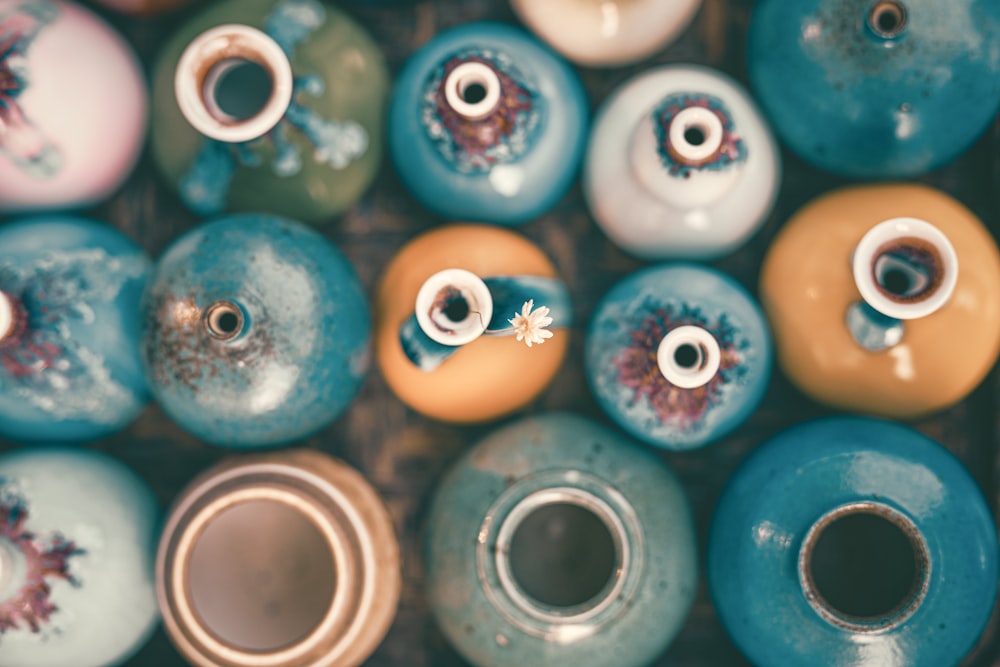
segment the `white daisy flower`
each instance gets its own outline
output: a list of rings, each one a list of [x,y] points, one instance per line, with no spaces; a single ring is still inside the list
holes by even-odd
[[[544,343],[545,339],[552,337],[553,333],[545,328],[553,323],[553,318],[548,316],[550,309],[544,306],[533,312],[534,304],[533,299],[524,303],[520,313],[516,313],[514,318],[508,320],[516,334],[517,341],[524,341],[529,348],[535,343],[540,344]]]

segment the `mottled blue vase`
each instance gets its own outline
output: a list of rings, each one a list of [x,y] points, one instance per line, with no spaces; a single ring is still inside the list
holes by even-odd
[[[160,259],[144,298],[145,322],[142,344],[143,360],[153,394],[167,414],[185,429],[203,440],[224,446],[251,447],[283,444],[314,432],[337,418],[357,394],[369,364],[370,316],[365,292],[350,262],[335,246],[303,224],[279,217],[245,214],[226,217],[199,226],[178,239]]]
[[[66,441],[95,439],[118,431],[134,421],[149,399],[138,352],[141,295],[152,266],[145,252],[131,240],[109,225],[77,217],[48,216],[21,220],[0,226],[0,436],[23,441]]]
[[[587,126],[587,98],[577,75],[558,55],[520,29],[497,23],[472,23],[443,32],[411,56],[399,76],[390,104],[389,149],[403,183],[425,206],[443,217],[463,221],[517,225],[538,217],[551,208],[571,185],[584,151]]]
[[[149,488],[135,473],[114,459],[90,450],[37,447],[7,452],[0,457],[0,664],[12,667],[102,667],[121,664],[147,641],[159,620],[153,580],[154,556],[159,527],[158,507]]]
[[[467,660],[479,667],[639,667],[652,663],[678,633],[692,604],[697,584],[696,545],[689,505],[681,485],[671,471],[650,452],[622,436],[584,418],[567,414],[550,414],[529,417],[493,432],[466,454],[445,477],[432,504],[426,542],[427,593],[435,618],[447,638]]]
[[[585,351],[585,365],[590,386],[604,411],[626,431],[652,445],[673,450],[694,449],[723,437],[744,422],[758,406],[768,386],[773,358],[768,326],[756,302],[738,283],[714,269],[686,264],[662,264],[633,273],[613,287],[597,306],[589,326]]]
[[[823,169],[858,178],[900,178],[921,175],[958,157],[987,129],[1000,107],[1000,63],[1000,4],[993,0],[762,0],[756,4],[749,29],[749,75],[758,99],[780,137],[803,159]]]
[[[835,667],[936,667],[958,664],[981,634],[994,604],[998,574],[996,525],[972,476],[947,450],[918,432],[888,422],[862,418],[830,418],[790,428],[759,448],[733,476],[717,507],[709,540],[708,577],[716,609],[734,641],[755,665],[785,667],[824,665]]]

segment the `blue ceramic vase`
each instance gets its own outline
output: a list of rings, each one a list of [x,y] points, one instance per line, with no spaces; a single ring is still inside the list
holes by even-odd
[[[738,646],[755,665],[789,667],[824,665],[835,667],[936,667],[958,664],[978,639],[994,605],[998,572],[996,528],[988,507],[970,474],[946,449],[919,433],[899,425],[867,418],[830,418],[790,428],[759,448],[732,478],[717,507],[709,540],[708,573],[711,592],[721,620]]]
[[[150,259],[139,246],[109,225],[76,217],[50,216],[20,220],[0,226],[0,436],[23,441],[63,441],[95,439],[116,432],[134,421],[149,399],[138,353],[141,295],[150,271]]]
[[[443,633],[466,659],[479,667],[608,667],[641,667],[653,661],[675,637],[689,612],[697,585],[696,545],[689,505],[679,481],[661,461],[632,441],[584,418],[563,413],[529,417],[491,433],[460,460],[440,484],[431,508],[426,545],[427,592],[433,613]]]
[[[857,178],[899,178],[919,176],[958,157],[984,132],[1000,108],[1000,59],[996,56],[1000,31],[1000,3],[988,0],[763,0],[755,5],[748,36],[748,72],[757,97],[780,137],[803,159],[823,169]]]
[[[455,220],[517,225],[538,217],[551,208],[570,187],[583,154],[587,127],[587,98],[577,75],[559,56],[520,29],[496,23],[472,23],[441,33],[412,56],[401,71],[390,104],[389,149],[402,181],[421,203],[443,217]]]
[[[334,420],[356,396],[369,364],[370,314],[363,288],[349,260],[325,238],[300,223],[278,217],[246,214],[226,217],[201,225],[178,239],[159,260],[144,299],[143,361],[153,394],[167,414],[186,430],[206,441],[224,446],[249,447],[283,444],[312,433]]]
[[[694,449],[723,437],[744,422],[758,406],[768,385],[773,358],[768,326],[756,302],[736,281],[711,268],[685,264],[665,264],[638,271],[618,283],[603,298],[592,316],[585,346],[585,366],[590,385],[602,408],[617,424],[637,438],[655,446],[675,450]]]
[[[158,527],[158,509],[151,491],[137,475],[116,460],[89,450],[39,447],[8,452],[0,456],[0,664],[15,667],[50,667],[69,664],[75,667],[102,667],[121,664],[146,642],[159,620],[152,573]]]

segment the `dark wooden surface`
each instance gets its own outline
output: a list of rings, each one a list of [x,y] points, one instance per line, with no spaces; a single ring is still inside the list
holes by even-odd
[[[438,478],[461,451],[498,424],[456,428],[422,418],[396,400],[374,368],[357,400],[343,417],[304,445],[322,449],[359,467],[382,493],[394,517],[403,544],[405,585],[398,617],[384,643],[367,664],[373,667],[457,667],[465,664],[446,645],[430,617],[423,594],[420,541],[426,507]],[[549,253],[574,292],[577,324],[568,358],[552,385],[529,411],[572,410],[606,422],[586,388],[583,371],[582,326],[588,321],[598,298],[616,281],[642,264],[613,247],[590,219],[576,185],[550,214],[520,229]],[[727,439],[695,452],[663,455],[683,479],[695,509],[701,555],[714,505],[729,474],[756,444],[788,425],[830,412],[797,393],[778,371],[762,406],[747,424]],[[350,256],[371,293],[389,258],[413,236],[442,222],[421,208],[402,188],[387,160],[373,189],[349,213],[325,227],[325,234]],[[617,85],[653,63],[696,62],[719,68],[745,83],[744,34],[753,0],[706,0],[692,28],[668,50],[637,66],[603,71],[580,69],[593,108]],[[230,453],[199,443],[170,422],[154,405],[126,433],[92,445],[124,460],[148,481],[165,508],[197,473]],[[350,10],[379,40],[394,73],[411,53],[443,28],[479,19],[516,22],[505,0],[448,0],[405,3],[395,8],[365,7],[363,0]],[[998,505],[1000,387],[995,368],[989,379],[962,404],[913,426],[946,444],[969,466],[989,500]],[[109,201],[85,213],[111,222],[140,242],[155,258],[174,237],[198,222],[161,183],[147,154],[123,190]],[[785,151],[785,177],[778,206],[764,228],[740,251],[715,264],[755,292],[760,263],[768,244],[784,220],[812,197],[844,182],[806,166]],[[996,236],[1000,214],[995,184],[1000,182],[1000,128],[982,139],[959,162],[921,179],[950,192],[984,218]],[[714,616],[703,578],[697,600],[684,630],[656,665],[739,667],[746,664]],[[164,37],[193,10],[151,19],[128,19],[105,14],[124,32],[149,67]],[[150,643],[127,664],[134,667],[170,667],[183,664],[160,629]],[[967,665],[1000,665],[996,614]],[[15,445],[0,442],[0,450]]]

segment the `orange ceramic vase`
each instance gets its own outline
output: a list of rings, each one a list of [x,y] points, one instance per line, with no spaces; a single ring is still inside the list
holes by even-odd
[[[796,214],[774,240],[762,268],[761,300],[772,326],[780,365],[791,380],[813,398],[841,409],[911,420],[943,409],[963,399],[984,379],[1000,353],[1000,254],[988,231],[973,213],[949,195],[917,183],[850,187],[819,197]]]
[[[389,386],[404,403],[427,416],[447,422],[468,423],[490,420],[512,412],[531,402],[543,391],[558,370],[567,350],[570,313],[569,294],[551,262],[539,248],[515,232],[489,226],[453,225],[425,233],[404,247],[388,266],[378,289],[375,306],[376,328],[375,348],[378,364]],[[510,320],[523,323],[526,318],[534,322],[534,331],[520,338]],[[527,318],[521,315],[529,305]]]

